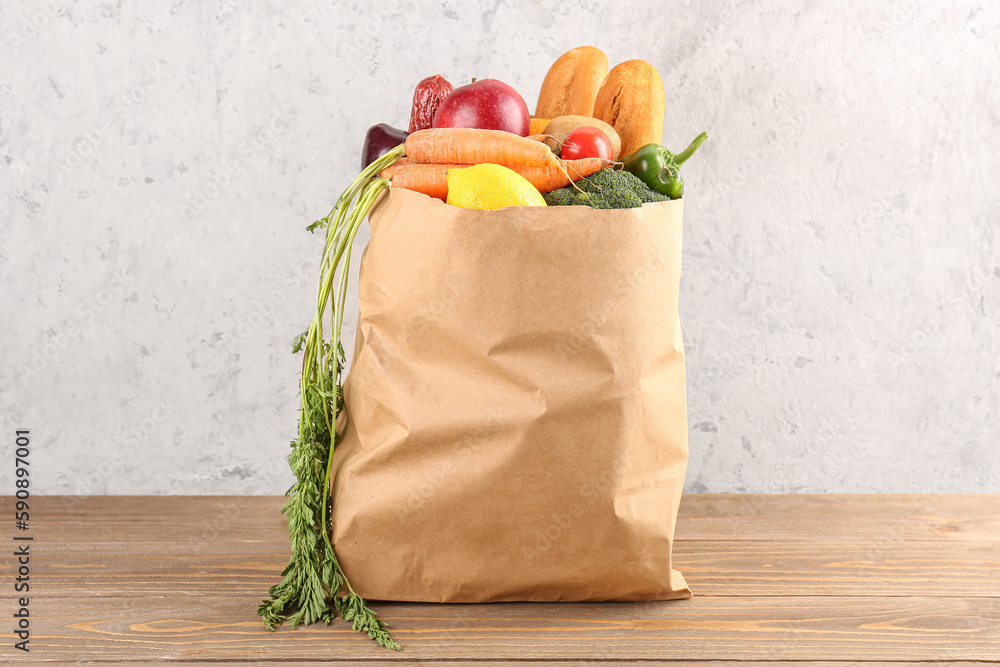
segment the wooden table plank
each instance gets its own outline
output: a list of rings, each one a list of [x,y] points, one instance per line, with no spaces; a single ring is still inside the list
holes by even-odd
[[[906,595],[948,597],[1000,597],[1000,551],[993,543],[969,544],[957,549],[919,542],[896,542],[875,547],[865,545],[786,543],[761,539],[759,543],[707,542],[680,541],[675,548],[675,563],[699,596],[825,595],[830,596],[876,597]],[[59,548],[59,560],[37,559],[33,572],[46,583],[36,591],[35,596],[100,595],[143,596],[154,593],[169,593],[182,584],[204,595],[247,589],[266,591],[287,561],[289,552],[277,550],[284,533],[277,533],[271,553],[251,549],[237,555],[203,553],[193,557],[179,544],[161,546],[160,554],[126,555],[121,548],[111,556],[100,553],[68,553]],[[213,550],[227,548],[221,542]]]
[[[811,660],[821,656],[825,660],[986,660],[1000,657],[1000,601],[995,599],[881,598],[772,597],[760,598],[718,597],[656,603],[441,605],[385,602],[374,606],[384,618],[391,619],[397,639],[407,648],[403,653],[388,653],[357,636],[343,623],[267,633],[253,613],[254,595],[210,597],[179,592],[169,596],[37,600],[33,615],[38,634],[31,640],[34,653],[49,658],[134,661],[231,659],[280,661],[322,658],[326,660],[371,658],[386,662],[399,658],[449,660],[478,659],[584,660],[598,657],[603,660]]]
[[[756,541],[762,537],[773,540],[814,542],[818,539],[876,544],[900,540],[976,542],[989,541],[1000,542],[1000,494],[956,495],[889,494],[885,495],[841,494],[811,495],[713,494],[686,494],[681,502],[677,525],[676,540],[731,540]],[[235,525],[241,527],[239,535],[226,534],[240,543],[270,540],[284,498],[269,496],[58,496],[37,498],[33,516],[45,519],[45,527],[73,544],[87,542],[92,522],[100,521],[103,537],[113,543],[148,544],[150,549],[163,542],[175,542],[181,534],[191,548],[200,549],[199,543],[210,542]]]
[[[815,497],[753,497],[745,504],[729,496],[705,494],[685,497],[675,550],[677,564],[700,595],[898,595],[903,594],[983,597],[1000,595],[1000,533],[983,532],[975,542],[957,537],[970,531],[925,531],[933,525],[951,525],[966,522],[958,511],[990,518],[993,508],[1000,514],[1000,496],[946,497],[912,497],[928,523],[901,522],[909,532],[902,537],[899,530],[886,531],[883,538],[846,538],[844,524],[831,520],[809,540],[803,540],[804,526],[792,531],[759,527],[784,513],[801,523],[803,512],[785,509],[791,504],[815,505]],[[38,526],[40,542],[59,552],[62,562],[46,572],[61,591],[87,573],[86,586],[96,590],[147,574],[156,574],[149,586],[169,588],[168,578],[190,577],[204,585],[218,585],[220,573],[265,591],[286,561],[289,551],[282,517],[278,513],[283,499],[272,497],[96,497],[85,500],[94,510],[83,508],[78,496],[67,505],[62,499],[40,499],[36,515],[46,519]],[[730,521],[721,511],[734,511],[746,525],[753,525],[754,540],[696,539],[683,536],[694,531],[705,516],[715,517],[717,528]],[[848,510],[848,527],[863,517],[864,523],[883,522],[872,508],[871,497],[817,496]],[[878,496],[878,502],[886,502],[897,521],[915,513],[895,496]],[[94,540],[92,522],[100,518],[100,538]],[[117,560],[109,572],[109,554]],[[979,521],[981,527],[992,525],[989,521]],[[132,594],[129,585],[120,594]]]
[[[927,667],[930,663],[937,667],[984,667],[996,661],[943,661],[931,663],[906,661],[902,662],[842,661],[825,660],[820,663],[813,661],[741,661],[737,663],[724,663],[716,661],[688,660],[626,660],[598,660],[554,659],[541,663],[537,661],[505,660],[501,663],[505,667],[537,667],[541,664],[570,667],[582,667],[598,664],[602,667],[654,667],[658,665],[674,667],[719,667],[726,664],[737,664],[741,667],[817,667],[885,667]],[[182,664],[186,667],[241,667],[249,664],[262,665],[288,665],[296,667],[325,667],[332,665],[339,667],[368,667],[383,663],[379,660],[365,660],[332,658],[319,661],[310,659],[273,662],[262,659],[258,661],[213,661],[209,662],[175,661],[163,661],[169,664]],[[424,667],[441,664],[451,667],[482,667],[501,664],[489,659],[448,661],[442,662],[403,658],[393,658],[390,663],[393,667]]]
[[[820,535],[815,542],[783,541],[763,537],[754,542],[682,540],[676,543],[674,551],[675,566],[683,572],[690,586],[701,596],[722,595],[755,596],[780,595],[809,595],[871,597],[895,596],[984,597],[1000,598],[1000,545],[995,542],[965,543],[897,540],[871,543],[826,542]]]
[[[824,541],[841,541],[883,544],[897,540],[1000,542],[1000,494],[956,495],[889,494],[883,495],[851,494],[778,494],[770,495],[748,494],[688,494],[683,497],[679,511],[676,533],[677,540],[733,540],[756,541],[762,536],[772,540],[805,542]]]
[[[350,630],[338,619],[334,625],[265,632],[253,612],[287,560],[288,546],[278,497],[34,497],[32,507],[32,654],[11,651],[12,635],[6,634],[0,662],[84,661],[134,664],[179,661],[189,664],[353,664],[363,660],[400,664],[441,660],[452,666],[514,661],[587,664],[719,664],[723,661],[834,664],[1000,661],[1000,496],[735,496],[708,494],[685,497],[678,522],[676,561],[696,593],[695,599],[663,603],[446,605],[374,604],[407,648],[402,654],[385,652]],[[10,588],[0,593],[6,607],[13,607]],[[9,558],[1,575],[10,579]]]

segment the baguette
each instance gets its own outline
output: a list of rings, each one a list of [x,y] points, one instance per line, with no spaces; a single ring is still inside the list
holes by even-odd
[[[593,116],[611,125],[618,133],[621,139],[621,154],[625,157],[648,143],[662,144],[665,107],[665,99],[662,81],[655,67],[643,60],[631,60],[614,66],[603,81],[595,100]]]
[[[606,55],[600,49],[590,46],[582,46],[570,50],[558,58],[545,76],[539,96],[535,117],[553,119],[560,116],[571,115],[593,116],[595,100],[602,82],[608,73],[609,63]]]

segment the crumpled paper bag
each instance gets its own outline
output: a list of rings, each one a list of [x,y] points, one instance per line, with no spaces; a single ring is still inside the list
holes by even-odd
[[[671,548],[688,455],[684,355],[678,311],[682,229],[682,199],[625,210],[594,210],[582,206],[463,210],[408,190],[391,189],[370,214],[371,237],[361,263],[356,347],[345,385],[346,419],[334,454],[332,527],[336,554],[356,592],[368,599],[444,602],[650,600],[685,598],[691,595],[681,574],[671,567]]]

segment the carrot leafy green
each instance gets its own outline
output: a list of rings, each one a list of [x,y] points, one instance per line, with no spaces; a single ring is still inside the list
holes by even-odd
[[[380,645],[393,650],[402,648],[392,638],[387,626],[353,589],[338,562],[331,536],[331,467],[333,451],[337,441],[336,420],[344,408],[342,377],[346,360],[340,334],[344,314],[352,244],[363,220],[390,182],[379,177],[379,172],[400,157],[405,148],[399,146],[368,166],[340,197],[330,214],[309,226],[309,230],[326,229],[326,240],[321,267],[316,310],[308,330],[295,341],[292,351],[304,353],[300,386],[301,402],[298,436],[291,444],[289,463],[296,480],[288,492],[288,500],[282,510],[286,518],[292,554],[279,582],[270,589],[270,599],[263,600],[257,612],[269,630],[286,621],[289,626],[325,621],[328,625],[338,613],[357,631],[364,632]]]

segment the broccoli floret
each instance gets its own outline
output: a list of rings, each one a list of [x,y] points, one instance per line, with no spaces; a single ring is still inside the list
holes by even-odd
[[[595,208],[604,209],[616,209],[641,207],[642,202],[635,192],[629,189],[621,187],[619,183],[614,185],[607,185],[599,187],[596,193],[590,193],[591,200],[593,200]]]
[[[611,168],[605,168],[575,183],[576,188],[572,185],[552,191],[544,196],[549,206],[572,205],[583,205],[599,209],[615,209],[640,207],[645,202],[665,201],[670,198],[652,191],[636,176],[628,172]]]
[[[578,192],[570,187],[556,189],[544,195],[543,196],[548,206],[563,206],[580,205],[580,202],[576,201]]]
[[[600,170],[578,182],[581,188],[588,191],[599,191],[604,188],[614,188],[617,182],[614,171],[610,168]]]
[[[623,170],[619,172],[621,180],[628,185],[643,203],[648,203],[666,201],[672,199],[667,195],[662,194],[652,190],[641,181],[638,177],[631,173]]]

